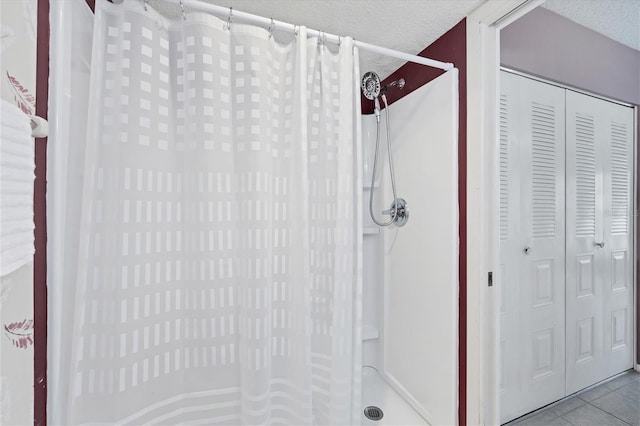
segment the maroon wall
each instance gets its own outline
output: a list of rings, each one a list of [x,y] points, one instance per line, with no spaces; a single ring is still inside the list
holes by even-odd
[[[418,55],[440,61],[453,63],[459,71],[459,113],[458,136],[458,193],[459,215],[459,336],[458,344],[459,376],[458,390],[459,400],[458,414],[459,424],[466,424],[466,383],[467,375],[466,362],[467,334],[467,244],[466,233],[467,219],[466,206],[467,188],[466,184],[467,174],[467,101],[466,56],[466,19],[463,20],[422,51]],[[414,63],[406,63],[383,81],[383,85],[401,78],[405,78],[405,86],[403,90],[397,90],[389,91],[387,95],[390,104],[414,91],[443,73],[443,71]],[[373,113],[373,102],[362,97],[363,113],[368,114]]]
[[[46,384],[47,324],[47,305],[46,268],[47,260],[46,247],[47,242],[46,217],[46,160],[47,138],[36,140],[35,147],[34,220],[35,224],[34,237],[35,244],[34,265],[34,399],[34,425],[46,425],[46,401],[47,397]],[[49,0],[38,0],[37,20],[37,52],[36,75],[36,115],[46,119],[48,115],[49,44]]]
[[[509,68],[603,96],[640,106],[640,52],[615,41],[544,8],[536,8],[501,31],[501,64]],[[640,338],[636,338],[637,346],[636,352],[640,358]],[[640,306],[640,292],[636,291],[637,305]],[[636,231],[636,236],[640,242],[640,232]],[[639,262],[638,252],[636,253],[636,266]],[[636,195],[636,199],[640,201],[640,191]],[[636,317],[636,323],[640,325],[640,318]],[[640,124],[640,108],[637,119]],[[640,129],[636,141],[640,141]]]

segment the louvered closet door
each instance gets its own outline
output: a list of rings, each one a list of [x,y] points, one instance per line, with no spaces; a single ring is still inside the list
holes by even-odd
[[[567,90],[567,255],[566,259],[567,281],[566,304],[567,395],[632,367],[633,344],[632,225],[633,109]]]
[[[564,90],[504,72],[501,79],[500,177],[501,297],[501,421],[505,422],[563,397],[565,385],[564,249],[565,228],[564,193],[564,151]]]

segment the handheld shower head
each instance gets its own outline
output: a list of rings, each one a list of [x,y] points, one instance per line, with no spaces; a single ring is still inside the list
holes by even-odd
[[[362,82],[361,86],[363,94],[366,98],[370,100],[374,100],[375,105],[374,110],[377,122],[380,122],[380,105],[378,97],[379,97],[381,89],[380,80],[379,76],[374,71],[369,71],[364,74],[362,78]]]
[[[367,99],[372,100],[376,99],[380,94],[381,87],[380,83],[380,79],[378,75],[373,71],[369,71],[364,74],[362,78],[362,82],[361,86],[364,95]]]

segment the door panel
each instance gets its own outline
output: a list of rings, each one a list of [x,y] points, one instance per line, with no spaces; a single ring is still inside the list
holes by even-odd
[[[501,385],[501,421],[505,422],[564,396],[564,333],[564,277],[565,273],[564,246],[564,90],[548,85],[540,86],[537,82],[502,72],[500,135],[501,269],[502,296],[501,325],[502,370]]]
[[[603,318],[601,303],[603,288],[602,259],[602,250],[596,244],[603,241],[603,182],[599,176],[603,166],[603,159],[599,149],[595,111],[582,105],[579,100],[574,100],[575,92],[567,92],[567,98],[566,195],[567,231],[566,250],[566,286],[567,324],[566,334],[567,378],[567,392],[571,393],[601,380],[602,346],[594,343],[603,341]],[[589,283],[584,283],[587,276]]]
[[[501,421],[505,422],[628,369],[633,365],[633,217],[633,110],[627,107],[502,71],[500,106],[500,290]]]
[[[522,389],[520,377],[519,330],[521,320],[519,307],[520,299],[520,265],[524,239],[518,230],[521,219],[520,198],[521,194],[518,170],[520,158],[519,146],[514,138],[517,133],[516,110],[516,94],[511,83],[509,91],[503,90],[500,97],[500,249],[500,311],[501,325],[500,356],[501,360],[500,377],[501,419],[503,423],[516,417],[520,411],[519,403],[522,399]]]
[[[567,241],[566,269],[567,273],[566,311],[567,331],[567,395],[632,367],[632,264],[628,261],[632,244],[631,223],[632,195],[631,184],[633,149],[632,140],[633,116],[630,108],[567,90]],[[592,277],[592,282],[585,284],[585,277]],[[584,263],[589,259],[589,267]],[[593,291],[586,291],[589,286]]]
[[[603,145],[604,167],[604,237],[605,245],[603,249],[605,260],[604,270],[605,274],[605,289],[603,301],[605,324],[604,364],[607,377],[633,367],[633,266],[631,261],[633,246],[633,205],[632,201],[633,155],[633,109],[608,102],[602,102],[605,110],[603,124],[605,136]]]

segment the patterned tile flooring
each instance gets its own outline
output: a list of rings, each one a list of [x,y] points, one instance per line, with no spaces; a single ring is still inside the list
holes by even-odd
[[[640,374],[631,370],[616,378],[576,394],[508,423],[509,426],[545,426],[568,425],[592,426],[640,425]]]

